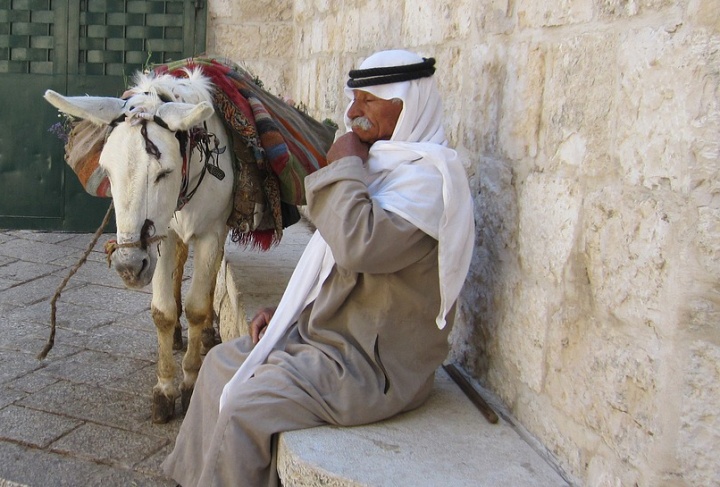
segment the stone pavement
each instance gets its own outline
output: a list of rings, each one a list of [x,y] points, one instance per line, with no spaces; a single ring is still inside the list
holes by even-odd
[[[57,333],[54,347],[44,361],[36,359],[49,335],[50,301],[58,286],[89,245],[93,235],[0,230],[0,487],[21,486],[175,486],[159,473],[159,466],[172,447],[181,422],[178,403],[178,417],[166,425],[155,425],[150,422],[151,390],[155,383],[156,337],[150,314],[150,289],[127,290],[113,270],[108,268],[101,245],[112,236],[104,235],[87,260],[63,291],[57,306]],[[311,231],[306,224],[301,223],[287,229],[282,242],[268,253],[233,248],[227,255],[242,277],[247,312],[251,317],[259,306],[276,304]],[[186,267],[186,289],[192,265],[191,258]],[[176,352],[177,365],[180,369],[181,352]]]

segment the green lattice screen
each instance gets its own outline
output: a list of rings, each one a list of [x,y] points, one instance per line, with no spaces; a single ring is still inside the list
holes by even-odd
[[[131,1],[103,0],[89,0],[80,2],[79,31],[79,73],[93,75],[125,75],[127,65],[139,67],[151,62],[165,62],[182,58],[184,47],[185,8],[186,4],[183,0]]]
[[[206,10],[202,0],[0,0],[0,228],[60,229],[89,231],[96,229],[109,202],[86,194],[64,162],[62,141],[47,132],[58,120],[57,111],[42,99],[47,88],[70,95],[86,94],[117,97],[125,90],[130,76],[148,63],[160,63],[200,54],[205,46]]]
[[[0,73],[49,74],[53,72],[54,51],[55,13],[52,8],[52,0],[0,0]]]

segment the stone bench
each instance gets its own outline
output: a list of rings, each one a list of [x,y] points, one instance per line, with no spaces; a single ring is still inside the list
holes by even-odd
[[[441,367],[437,372],[434,391],[426,404],[418,409],[378,423],[356,427],[340,427],[326,426],[285,433],[280,436],[278,447],[278,471],[284,487],[358,487],[423,486],[482,487],[565,486],[569,485],[516,431],[510,424],[501,418],[497,424],[490,424]]]

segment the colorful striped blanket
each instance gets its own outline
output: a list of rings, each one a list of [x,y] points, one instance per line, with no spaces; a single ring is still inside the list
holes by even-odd
[[[179,77],[187,76],[183,68],[200,68],[216,87],[213,97],[216,112],[223,120],[232,139],[236,165],[236,182],[234,210],[228,222],[233,229],[233,241],[251,241],[264,249],[282,236],[282,228],[297,221],[297,211],[293,206],[305,204],[304,177],[326,165],[325,155],[334,139],[335,127],[319,122],[258,86],[249,73],[231,61],[217,58],[189,58],[153,67],[153,71],[159,74],[167,73]],[[265,203],[270,211],[259,228],[252,225],[256,202]]]

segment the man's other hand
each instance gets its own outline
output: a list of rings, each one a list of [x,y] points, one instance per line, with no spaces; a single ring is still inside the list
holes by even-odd
[[[363,162],[366,162],[368,157],[369,145],[363,143],[357,135],[353,132],[348,132],[337,139],[327,153],[326,159],[329,164],[344,157],[353,156],[357,156],[361,158]]]
[[[262,308],[251,321],[250,326],[250,331],[253,344],[256,345],[264,335],[267,327],[276,309],[274,308]]]

